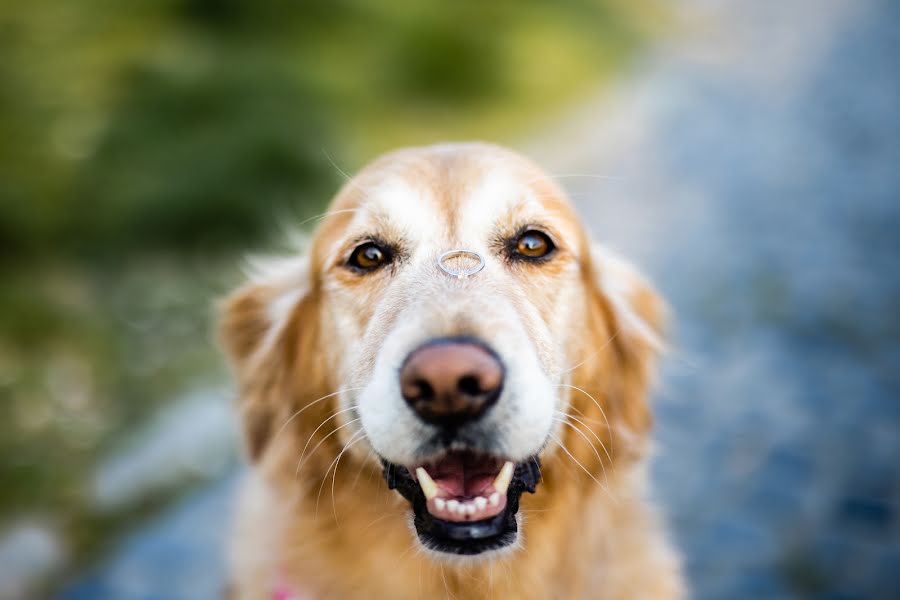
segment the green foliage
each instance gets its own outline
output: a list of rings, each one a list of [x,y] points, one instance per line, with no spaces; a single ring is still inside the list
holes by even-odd
[[[272,228],[277,217],[320,210],[339,179],[324,152],[357,162],[360,155],[401,143],[420,143],[443,137],[501,137],[544,114],[601,75],[635,46],[636,21],[623,3],[570,1],[549,6],[539,2],[460,2],[451,4],[406,1],[170,0],[166,2],[93,0],[71,3],[39,0],[0,8],[0,249],[8,262],[52,256],[126,256],[167,248],[221,249],[250,243]]]
[[[93,208],[90,212],[78,212],[70,226],[80,245],[98,251],[109,248],[164,248],[226,246],[242,239],[252,239],[271,228],[275,214],[305,196],[325,197],[329,170],[320,143],[325,137],[318,107],[311,94],[277,72],[262,72],[254,65],[235,63],[189,76],[143,69],[128,74],[127,94],[111,117],[109,133],[103,138],[84,172],[77,193],[77,204]]]

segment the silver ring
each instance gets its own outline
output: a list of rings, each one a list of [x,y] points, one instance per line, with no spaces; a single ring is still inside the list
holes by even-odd
[[[485,265],[485,259],[481,254],[473,251],[457,249],[448,251],[442,254],[437,260],[437,264],[443,271],[449,275],[460,279],[464,279],[481,271]],[[460,270],[452,269],[444,264],[446,260],[459,256],[467,256],[478,260],[478,264],[471,268]]]

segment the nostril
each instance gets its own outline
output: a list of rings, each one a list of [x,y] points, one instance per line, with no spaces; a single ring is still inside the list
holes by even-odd
[[[430,400],[435,397],[435,393],[434,389],[430,383],[423,379],[419,379],[412,383],[415,391],[412,397],[417,400]]]
[[[403,397],[409,402],[428,402],[434,399],[436,395],[435,387],[426,379],[422,378],[409,378],[401,381],[401,392]]]
[[[466,375],[459,379],[457,386],[458,391],[467,396],[477,396],[483,393],[479,380],[476,376],[470,375]]]

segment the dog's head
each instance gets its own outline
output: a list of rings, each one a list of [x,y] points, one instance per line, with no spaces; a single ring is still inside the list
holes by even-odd
[[[428,549],[443,553],[471,555],[508,546],[517,539],[519,499],[525,491],[541,493],[540,478],[585,477],[597,482],[603,468],[622,459],[626,446],[616,432],[629,432],[628,439],[642,438],[651,421],[643,398],[663,307],[653,292],[627,264],[591,243],[568,202],[552,180],[524,158],[494,146],[467,144],[406,150],[387,155],[366,168],[338,194],[305,255],[261,272],[225,304],[222,335],[239,379],[246,436],[251,456],[268,468],[293,470],[298,461],[314,461],[320,446],[324,452],[311,479],[319,482],[347,448],[348,460],[367,461],[383,470],[385,483],[411,502],[417,536]],[[556,474],[563,456],[582,475]],[[289,439],[277,452],[272,440],[282,434]]]

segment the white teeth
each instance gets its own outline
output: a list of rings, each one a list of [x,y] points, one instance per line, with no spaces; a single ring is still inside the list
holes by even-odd
[[[501,497],[500,492],[494,492],[487,498],[482,496],[478,496],[470,500],[462,500],[452,499],[446,500],[437,496],[433,499],[434,507],[437,511],[441,512],[445,511],[463,517],[472,516],[485,509],[488,505],[493,506],[499,506]]]
[[[495,490],[501,494],[505,494],[507,491],[512,478],[514,466],[512,462],[506,461],[495,479],[493,483]]]
[[[416,469],[416,473],[419,484],[425,495],[427,500],[430,500],[436,497],[438,493],[438,489],[436,484],[424,468],[420,467]]]

